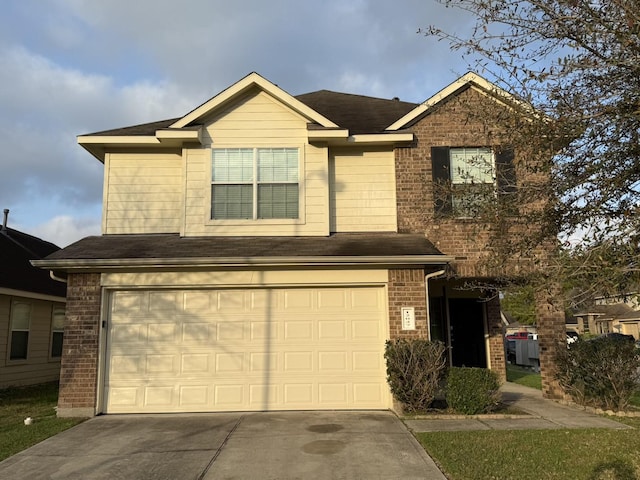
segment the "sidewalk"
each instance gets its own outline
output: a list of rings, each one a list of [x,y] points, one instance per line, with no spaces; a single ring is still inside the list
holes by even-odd
[[[405,420],[405,424],[415,432],[448,431],[481,430],[569,429],[574,428],[595,428],[626,429],[633,428],[607,418],[584,411],[575,407],[565,406],[551,400],[543,399],[541,391],[509,382],[506,382],[501,388],[504,403],[526,413],[526,415],[495,415],[479,416],[468,418],[442,418]]]

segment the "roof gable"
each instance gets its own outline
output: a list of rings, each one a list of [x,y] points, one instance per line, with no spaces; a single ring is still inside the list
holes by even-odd
[[[257,87],[291,109],[308,119],[312,122],[328,128],[337,128],[338,126],[330,120],[258,74],[253,72],[210,99],[169,126],[169,128],[182,128],[192,124],[198,123],[203,118],[211,115],[218,109],[223,108],[231,102],[251,89]]]
[[[526,111],[531,111],[530,107],[520,100],[506,91],[477,74],[472,72],[468,72],[447,86],[403,116],[397,119],[385,129],[388,131],[393,131],[406,128],[423,116],[428,114],[437,106],[452,96],[456,96],[469,88],[473,88],[479,91],[483,94],[493,98],[498,102],[504,105],[518,106]]]

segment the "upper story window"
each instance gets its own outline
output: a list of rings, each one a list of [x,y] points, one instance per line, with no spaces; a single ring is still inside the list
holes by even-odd
[[[26,302],[14,301],[11,306],[10,325],[10,343],[9,360],[26,360],[28,356],[28,351],[31,315],[31,304]]]
[[[225,148],[212,150],[211,219],[299,219],[299,148]]]
[[[513,165],[513,153],[510,149],[496,153],[493,149],[486,147],[432,147],[432,155],[434,190],[436,212],[442,214],[450,214],[456,217],[476,217],[482,209],[494,202],[497,194],[513,191],[515,184]]]

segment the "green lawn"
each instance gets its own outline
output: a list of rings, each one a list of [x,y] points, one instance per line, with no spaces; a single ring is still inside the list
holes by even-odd
[[[417,433],[416,436],[426,450],[451,480],[508,479],[537,479],[598,480],[602,479],[633,480],[640,478],[640,436],[637,430],[580,429],[576,430],[549,430],[446,432]],[[636,428],[640,428],[640,418],[621,420]]]
[[[532,371],[531,369],[509,364],[507,364],[507,381],[516,383],[525,386],[535,388],[540,390],[542,389],[541,382],[541,375]]]
[[[13,388],[0,390],[0,461],[20,451],[83,421],[83,419],[61,419],[56,417],[54,408],[57,402],[58,385],[50,383],[31,387]],[[23,425],[26,417],[34,418],[34,424],[27,426]]]

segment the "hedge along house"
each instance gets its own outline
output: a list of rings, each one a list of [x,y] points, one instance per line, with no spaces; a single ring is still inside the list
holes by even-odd
[[[32,266],[30,260],[42,258],[60,249],[56,245],[19,231],[8,226],[9,209],[5,209],[2,223],[0,227],[0,389],[12,386],[22,386],[55,381],[59,379],[62,350],[66,295],[65,284],[51,278],[48,272]]]
[[[436,222],[431,178],[442,165],[455,160],[464,168],[464,154],[483,155],[495,166],[498,153],[464,134],[465,126],[448,110],[447,99],[461,95],[486,95],[491,84],[470,73],[423,104],[320,91],[294,97],[253,72],[181,118],[79,136],[78,142],[105,165],[102,236],[85,238],[35,264],[68,277],[68,302],[58,415],[92,415],[103,413],[342,409],[384,409],[392,407],[383,357],[385,339],[402,337],[443,339],[451,348],[451,364],[488,367],[506,374],[498,301],[476,291],[455,289],[465,276],[475,276],[476,246],[455,217]]]

